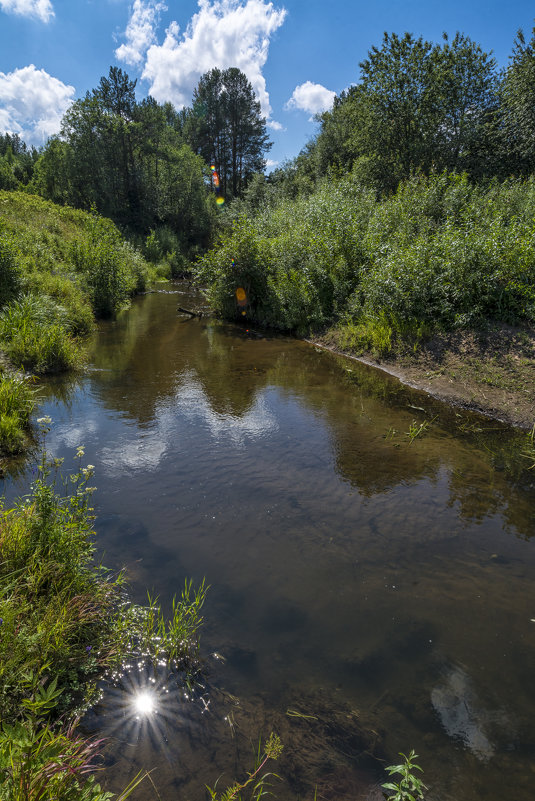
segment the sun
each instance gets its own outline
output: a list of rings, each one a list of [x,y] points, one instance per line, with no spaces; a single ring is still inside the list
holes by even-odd
[[[156,711],[156,701],[155,697],[151,692],[144,691],[135,695],[132,702],[135,710],[139,715],[148,716]]]

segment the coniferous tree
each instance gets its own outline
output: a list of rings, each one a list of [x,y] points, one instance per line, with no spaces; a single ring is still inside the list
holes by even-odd
[[[261,114],[260,103],[256,100],[252,86],[243,72],[234,67],[223,71],[215,68],[202,76],[194,92],[193,107],[186,112],[186,121],[184,127],[185,136],[195,151],[200,154],[207,163],[214,165],[218,174],[223,195],[234,197],[241,195],[252,176],[265,168],[264,154],[272,147],[267,134],[265,118]]]

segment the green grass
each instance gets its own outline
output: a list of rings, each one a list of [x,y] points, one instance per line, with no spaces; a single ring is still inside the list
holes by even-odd
[[[124,576],[112,576],[102,567],[94,564],[94,536],[91,504],[93,466],[82,466],[83,448],[78,448],[75,472],[62,479],[59,460],[49,462],[43,456],[31,492],[9,509],[0,509],[0,800],[57,799],[84,801],[107,798],[91,776],[91,756],[99,747],[75,734],[75,716],[97,699],[97,681],[120,669],[128,659],[165,660],[169,667],[191,676],[197,671],[198,630],[202,622],[201,611],[206,593],[204,583],[196,589],[187,580],[180,599],[175,599],[170,620],[165,620],[155,599],[143,607],[126,601]],[[45,431],[51,421],[45,417],[40,422]]]
[[[30,418],[35,404],[35,391],[31,386],[30,380],[20,373],[4,372],[0,371],[0,453],[7,455],[20,453],[24,448],[26,444]]]

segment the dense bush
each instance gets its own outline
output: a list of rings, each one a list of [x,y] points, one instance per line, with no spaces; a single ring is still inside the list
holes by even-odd
[[[209,300],[223,316],[236,316],[237,310],[234,294],[238,284],[251,288],[248,315],[259,322],[300,333],[342,320],[353,330],[354,339],[365,346],[387,351],[395,339],[422,338],[434,330],[484,325],[490,319],[512,324],[535,321],[535,181],[492,182],[486,187],[471,185],[466,176],[444,174],[427,178],[416,177],[400,185],[396,193],[382,201],[357,184],[354,177],[325,181],[313,195],[292,199],[282,196],[265,204],[253,218],[241,217],[197,266],[197,279],[207,285]]]
[[[128,298],[146,287],[147,273],[143,260],[137,251],[128,244],[122,241],[118,231],[110,221],[99,218],[95,218],[90,221],[88,236],[84,239],[74,241],[71,246],[71,260],[90,299],[96,317],[113,317],[127,302]]]

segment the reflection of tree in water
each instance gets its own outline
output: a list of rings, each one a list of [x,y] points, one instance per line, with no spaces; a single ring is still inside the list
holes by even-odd
[[[264,385],[263,370],[254,364],[254,360],[248,352],[253,342],[245,335],[242,340],[234,333],[231,343],[227,338],[224,325],[210,320],[189,319],[177,313],[177,295],[164,295],[157,294],[147,296],[126,315],[115,323],[103,328],[94,357],[94,364],[98,371],[95,375],[95,388],[107,406],[129,415],[143,425],[155,419],[157,407],[177,396],[183,376],[194,375],[202,388],[207,400],[215,413],[242,416],[251,408],[258,390]]]
[[[180,396],[181,386],[193,381],[199,385],[211,410],[217,415],[241,418],[254,406],[257,397],[269,385],[276,386],[281,396],[292,395],[328,425],[337,473],[367,498],[402,484],[413,484],[425,478],[435,483],[441,466],[450,472],[450,504],[458,504],[461,518],[477,522],[500,512],[517,531],[528,536],[531,527],[525,492],[526,473],[518,470],[510,433],[494,423],[490,432],[473,424],[467,427],[459,412],[400,384],[397,380],[372,368],[316,350],[304,342],[263,336],[209,319],[186,319],[177,312],[177,305],[194,306],[199,297],[170,294],[147,295],[118,321],[103,327],[94,357],[94,388],[107,406],[135,419],[143,426],[154,420],[158,409]],[[428,421],[439,415],[425,436],[410,444],[405,434],[412,420]],[[464,437],[469,447],[464,447],[458,436]],[[386,436],[391,429],[396,432],[395,438]]]
[[[298,365],[279,362],[276,377],[291,383],[291,388],[307,400],[307,404],[325,419],[333,436],[333,447],[337,472],[363,495],[369,497],[388,490],[402,482],[413,483],[425,477],[434,478],[440,465],[440,457],[417,448],[396,447],[383,436],[393,425],[401,429],[407,425],[399,421],[401,411],[409,399],[414,404],[414,396],[396,380],[364,365],[356,364],[350,374],[340,361],[325,354],[320,359],[311,347],[301,352]]]

